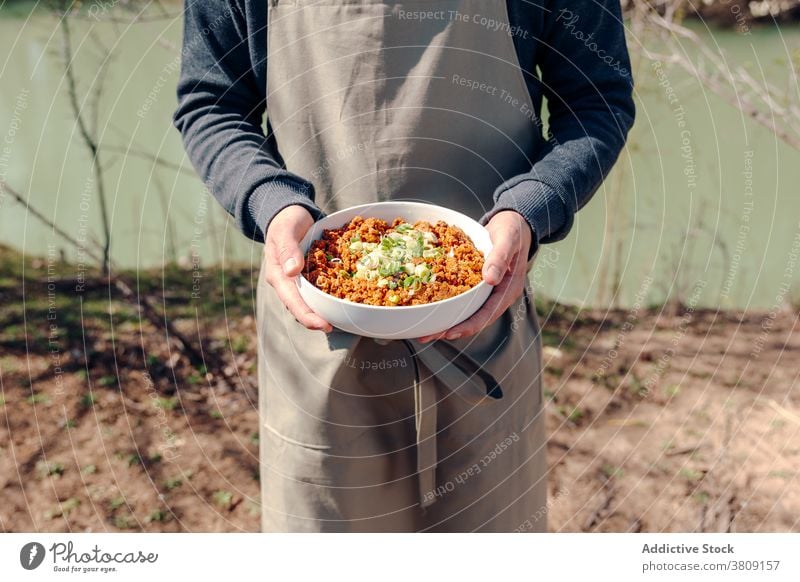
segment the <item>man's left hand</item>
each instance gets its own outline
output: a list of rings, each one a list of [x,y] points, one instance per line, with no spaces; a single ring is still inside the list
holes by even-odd
[[[482,272],[484,281],[495,288],[483,306],[467,320],[441,333],[420,338],[419,341],[423,343],[439,339],[454,340],[475,335],[496,321],[523,293],[527,276],[527,261],[532,239],[532,232],[528,223],[519,213],[510,210],[499,212],[491,218],[486,227],[491,237],[493,248],[486,260]]]

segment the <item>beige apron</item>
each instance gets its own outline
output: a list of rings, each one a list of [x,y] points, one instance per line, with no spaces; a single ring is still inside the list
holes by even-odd
[[[532,299],[526,294],[488,329],[473,338],[424,345],[411,341],[378,342],[336,330],[330,334],[305,330],[285,309],[261,276],[258,291],[260,438],[263,531],[512,531],[546,510],[546,469],[539,330]],[[286,167],[314,183],[318,204],[326,211],[384,199],[422,200],[453,208],[477,219],[492,206],[492,191],[505,180],[529,169],[536,154],[531,104],[509,32],[505,0],[441,0],[400,2],[368,0],[269,0],[267,113]],[[529,531],[546,531],[546,522],[541,517]]]

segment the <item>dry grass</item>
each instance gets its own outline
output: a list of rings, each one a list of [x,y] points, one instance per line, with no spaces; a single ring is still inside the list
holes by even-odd
[[[71,268],[58,273],[55,320],[49,320],[46,264],[1,251],[0,288],[0,517],[1,531],[256,531],[259,526],[259,506],[255,321],[253,317],[252,282],[256,274],[246,269],[204,273],[201,299],[192,299],[191,272],[177,269],[140,274],[140,288],[156,295],[169,318],[189,337],[203,339],[203,352],[214,352],[226,365],[225,381],[183,358],[166,336],[98,280],[80,297],[65,280]],[[538,306],[544,331],[551,495],[548,525],[552,531],[800,531],[800,400],[797,395],[800,340],[796,314],[780,314],[765,333],[764,314],[696,312],[691,315],[642,312],[629,330],[627,312],[595,313],[542,303]],[[58,325],[54,342],[48,325]]]

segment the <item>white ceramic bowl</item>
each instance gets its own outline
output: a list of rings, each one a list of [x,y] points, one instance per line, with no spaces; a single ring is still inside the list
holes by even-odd
[[[384,339],[412,339],[441,332],[467,319],[481,307],[491,293],[492,287],[483,281],[465,293],[437,302],[421,305],[389,307],[366,305],[344,300],[325,293],[317,288],[301,275],[296,279],[300,294],[305,301],[317,314],[337,328],[361,336]],[[473,219],[453,210],[430,204],[397,201],[399,202],[380,202],[356,206],[332,214],[315,223],[301,242],[301,251],[306,254],[313,241],[321,238],[325,229],[341,228],[356,216],[381,219],[391,223],[395,218],[400,217],[411,223],[422,219],[433,223],[439,220],[460,228],[469,236],[477,248],[487,257],[492,246],[488,231]]]

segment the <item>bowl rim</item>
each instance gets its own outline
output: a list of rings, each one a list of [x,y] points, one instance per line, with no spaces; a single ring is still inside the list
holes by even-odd
[[[381,306],[359,303],[334,296],[319,289],[308,281],[301,272],[295,279],[299,290],[304,287],[321,296],[348,307],[366,308],[371,310],[390,311],[422,309],[445,304],[476,293],[484,287],[495,287],[490,285],[482,278],[480,282],[465,292],[442,300],[417,305]],[[425,205],[435,208],[442,208],[460,215],[475,223],[487,233],[486,228],[477,221],[458,211],[437,205],[425,202],[401,201],[381,201],[352,206],[338,211],[324,217],[310,228],[309,232],[320,222],[346,212],[350,212],[363,208],[386,205],[417,206]],[[312,239],[309,245],[314,242]],[[491,245],[491,236],[489,239]]]

